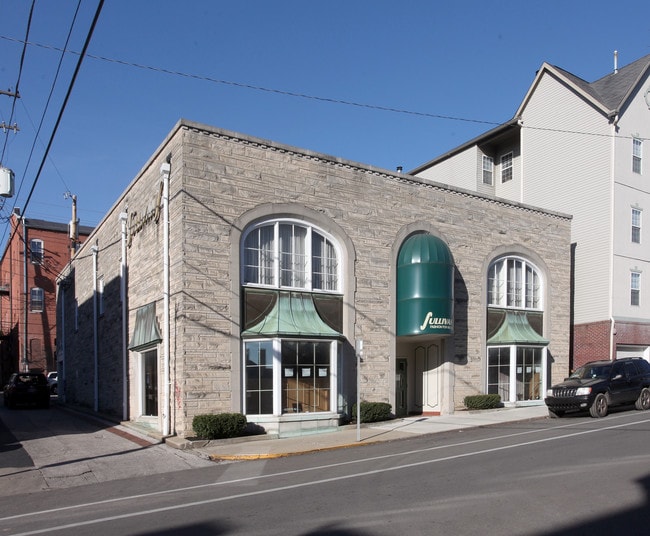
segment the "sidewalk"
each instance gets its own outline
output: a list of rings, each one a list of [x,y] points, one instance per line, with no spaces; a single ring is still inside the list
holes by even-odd
[[[334,432],[278,439],[270,439],[265,436],[252,436],[227,440],[211,441],[204,445],[191,447],[181,438],[168,438],[166,442],[171,447],[182,449],[190,447],[196,454],[214,461],[266,459],[341,448],[349,448],[367,445],[373,443],[436,433],[495,425],[503,423],[522,421],[547,417],[547,407],[543,404],[534,406],[501,408],[493,410],[473,411],[459,411],[451,415],[425,417],[417,416],[381,422],[370,425],[364,425],[358,430],[356,425],[347,425]]]

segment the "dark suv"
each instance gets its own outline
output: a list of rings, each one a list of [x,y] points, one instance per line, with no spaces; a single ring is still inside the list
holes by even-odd
[[[609,406],[628,404],[634,403],[637,410],[646,410],[650,408],[650,363],[642,358],[624,358],[613,361],[607,360],[589,362],[576,370],[563,382],[548,389],[545,401],[548,408],[550,417],[561,417],[565,412],[575,410],[589,410],[591,416],[596,418],[606,416]]]

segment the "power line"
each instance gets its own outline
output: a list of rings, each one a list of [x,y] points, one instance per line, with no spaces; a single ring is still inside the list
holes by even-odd
[[[15,88],[15,91],[13,95],[11,111],[9,119],[9,123],[10,125],[14,115],[16,101],[19,95],[19,86],[22,73],[27,46],[30,32],[33,13],[35,5],[35,0],[32,0],[27,25],[25,37],[20,59],[18,76]],[[6,134],[3,146],[2,154],[0,156],[0,164],[4,159],[5,152],[8,141],[8,133]]]
[[[24,205],[23,210],[24,215],[42,171],[62,118],[80,69],[100,14],[105,0],[100,0],[93,19],[77,63],[57,118],[51,134],[39,167]],[[17,226],[9,240],[10,242],[18,228]]]
[[[130,67],[207,82],[281,95],[330,103],[382,111],[439,119],[451,120],[496,126],[500,122],[450,116],[370,104],[319,96],[267,87],[220,79],[157,67],[91,54],[85,54],[88,58]],[[28,45],[51,50],[60,51],[58,47],[31,42]],[[0,35],[0,39],[16,42],[22,42],[17,39]],[[74,51],[67,51],[72,54],[79,54]]]

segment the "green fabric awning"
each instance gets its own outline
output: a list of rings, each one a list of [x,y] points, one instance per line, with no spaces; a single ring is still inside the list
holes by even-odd
[[[153,346],[162,341],[162,337],[158,325],[156,314],[155,301],[139,308],[136,312],[135,328],[128,349],[134,351],[139,351],[145,348]]]
[[[525,314],[514,312],[507,312],[503,322],[497,331],[486,343],[493,346],[502,345],[524,344],[545,346],[549,344],[549,341],[541,336],[531,327]]]
[[[280,292],[272,310],[260,322],[243,332],[241,336],[248,337],[261,336],[265,337],[288,336],[334,337],[341,337],[340,333],[328,326],[321,318],[316,310],[311,294],[296,292]]]

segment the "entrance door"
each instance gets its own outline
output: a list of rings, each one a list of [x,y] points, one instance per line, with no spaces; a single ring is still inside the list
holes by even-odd
[[[398,358],[396,361],[397,368],[396,373],[396,404],[395,413],[397,417],[401,417],[406,416],[408,412],[407,385],[407,359],[403,358]]]
[[[143,363],[143,376],[142,380],[143,386],[142,392],[143,396],[142,405],[143,411],[143,415],[148,416],[158,416],[158,362],[157,349],[143,353],[142,357]]]

